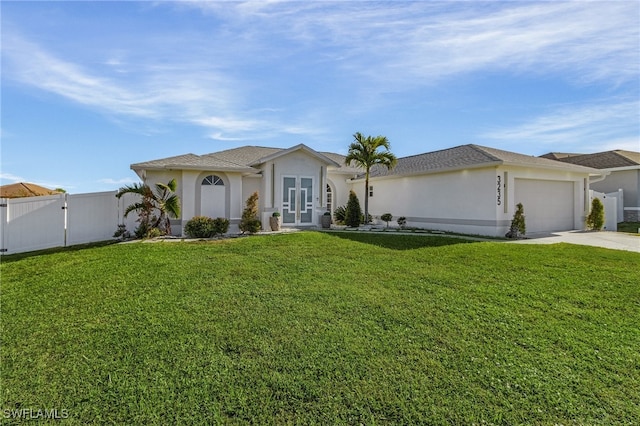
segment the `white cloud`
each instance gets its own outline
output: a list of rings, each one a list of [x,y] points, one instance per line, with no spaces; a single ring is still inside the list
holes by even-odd
[[[13,173],[0,172],[0,179],[9,181],[13,183],[20,182],[25,182],[25,180],[23,177],[12,174]]]
[[[63,186],[62,184],[55,182],[44,181],[28,179],[21,176],[15,175],[11,173],[2,172],[0,175],[0,180],[4,181],[8,181],[8,184],[15,183],[30,183],[44,187],[53,189],[60,188],[69,189],[69,186]],[[7,184],[6,182],[2,184]]]
[[[562,74],[571,81],[590,82],[595,81],[617,84],[638,80],[640,5],[636,2],[536,2],[530,3],[508,2],[481,3],[465,2],[405,2],[383,3],[361,2],[273,2],[267,3],[250,1],[237,3],[191,2],[187,4],[225,18],[232,28],[242,26],[243,41],[263,45],[269,34],[296,42],[303,48],[313,47],[323,54],[323,58],[354,74],[392,83],[431,84],[449,76],[485,70],[500,70],[511,73]]]
[[[11,47],[3,49],[8,77],[109,114],[120,120],[127,117],[136,117],[162,121],[167,120],[178,123],[190,123],[212,130],[214,134],[228,134],[225,140],[253,138],[275,133],[318,133],[316,129],[306,130],[301,126],[282,123],[282,116],[274,117],[283,110],[269,104],[256,109],[243,111],[243,100],[249,85],[217,70],[216,66],[196,56],[183,62],[174,57],[169,63],[158,64],[150,63],[126,64],[119,58],[109,58],[103,64],[110,70],[115,68],[115,74],[105,73],[99,68],[88,68],[57,57],[40,46],[13,34],[6,44]],[[121,71],[125,67],[137,71]]]
[[[486,71],[560,77],[572,83],[587,84],[595,82],[611,87],[637,83],[640,58],[638,2],[503,2],[489,3],[459,2],[248,2],[158,2],[155,7],[178,9],[197,8],[216,23],[216,30],[201,34],[197,30],[172,33],[170,37],[153,34],[124,48],[111,46],[101,48],[99,65],[59,46],[49,48],[23,38],[10,29],[3,29],[3,79],[13,79],[121,119],[129,117],[193,124],[203,127],[214,139],[237,140],[282,134],[315,136],[325,133],[332,120],[317,115],[325,98],[307,100],[303,110],[297,103],[296,93],[279,71],[288,66],[292,68],[320,66],[345,84],[328,102],[349,113],[358,108],[379,106],[384,93],[432,85],[464,75]],[[276,72],[259,74],[260,66]]]
[[[98,182],[111,185],[127,185],[139,182],[139,179],[125,178],[117,179],[109,178],[106,178],[98,180]]]
[[[499,70],[518,73],[525,72],[537,74],[566,73],[566,77],[583,81],[629,81],[637,79],[638,48],[638,5],[631,2],[539,2],[526,4],[508,3],[486,10],[486,6],[479,6],[475,13],[465,10],[439,15],[435,20],[423,19],[414,30],[398,37],[403,40],[398,69],[407,69],[416,74],[435,77],[481,70]]]
[[[640,105],[639,101],[620,100],[616,99],[595,103],[576,105],[567,105],[559,107],[547,114],[535,118],[528,122],[516,126],[493,130],[480,136],[484,138],[510,143],[520,143],[538,147],[553,151],[555,146],[563,146],[565,151],[572,146],[576,152],[595,151],[603,151],[614,149],[640,150],[640,124],[638,120]]]
[[[234,137],[228,137],[223,135],[222,132],[216,132],[209,135],[209,138],[214,140],[227,142],[242,141],[243,139],[244,138]]]

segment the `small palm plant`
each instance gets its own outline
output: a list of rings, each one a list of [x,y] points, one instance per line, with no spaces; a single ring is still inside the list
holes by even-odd
[[[136,194],[140,196],[140,200],[128,206],[123,213],[126,218],[130,212],[137,212],[139,216],[138,221],[140,224],[136,234],[144,234],[138,236],[145,237],[152,234],[155,229],[166,235],[171,233],[170,218],[179,218],[181,209],[179,197],[175,193],[177,186],[176,180],[174,178],[166,184],[160,183],[156,183],[153,190],[149,185],[137,183],[120,188],[115,197],[119,199],[126,194]]]

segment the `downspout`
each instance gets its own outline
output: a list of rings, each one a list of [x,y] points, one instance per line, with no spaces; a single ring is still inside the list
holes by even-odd
[[[596,183],[604,180],[611,172],[612,171],[602,171],[601,173],[597,175],[599,177],[592,179],[590,175],[589,180],[589,185],[590,187],[592,183]]]

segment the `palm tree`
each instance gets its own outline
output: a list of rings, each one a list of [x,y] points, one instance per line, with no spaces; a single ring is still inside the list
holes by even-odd
[[[364,137],[360,132],[356,132],[353,136],[354,140],[349,147],[348,153],[345,159],[345,164],[350,165],[354,163],[365,170],[365,200],[364,211],[365,224],[369,221],[368,203],[369,193],[369,176],[371,167],[375,165],[379,164],[391,169],[397,164],[397,158],[389,151],[390,145],[388,139],[384,136],[371,137],[371,136]],[[378,151],[379,148],[384,148],[384,151]]]
[[[124,214],[125,218],[131,211],[136,211],[139,216],[140,227],[146,232],[154,228],[160,229],[165,234],[171,234],[170,217],[176,218],[180,216],[180,202],[179,198],[175,193],[177,186],[176,180],[173,179],[166,184],[160,183],[155,183],[155,192],[148,184],[140,184],[136,183],[122,187],[116,194],[116,198],[120,198],[125,194],[131,193],[139,195],[141,199],[126,208]]]

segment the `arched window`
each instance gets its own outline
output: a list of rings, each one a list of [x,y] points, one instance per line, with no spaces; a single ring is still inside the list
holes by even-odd
[[[202,181],[201,185],[207,185],[224,186],[224,184],[223,180],[219,177],[215,175],[210,175],[206,177]]]

